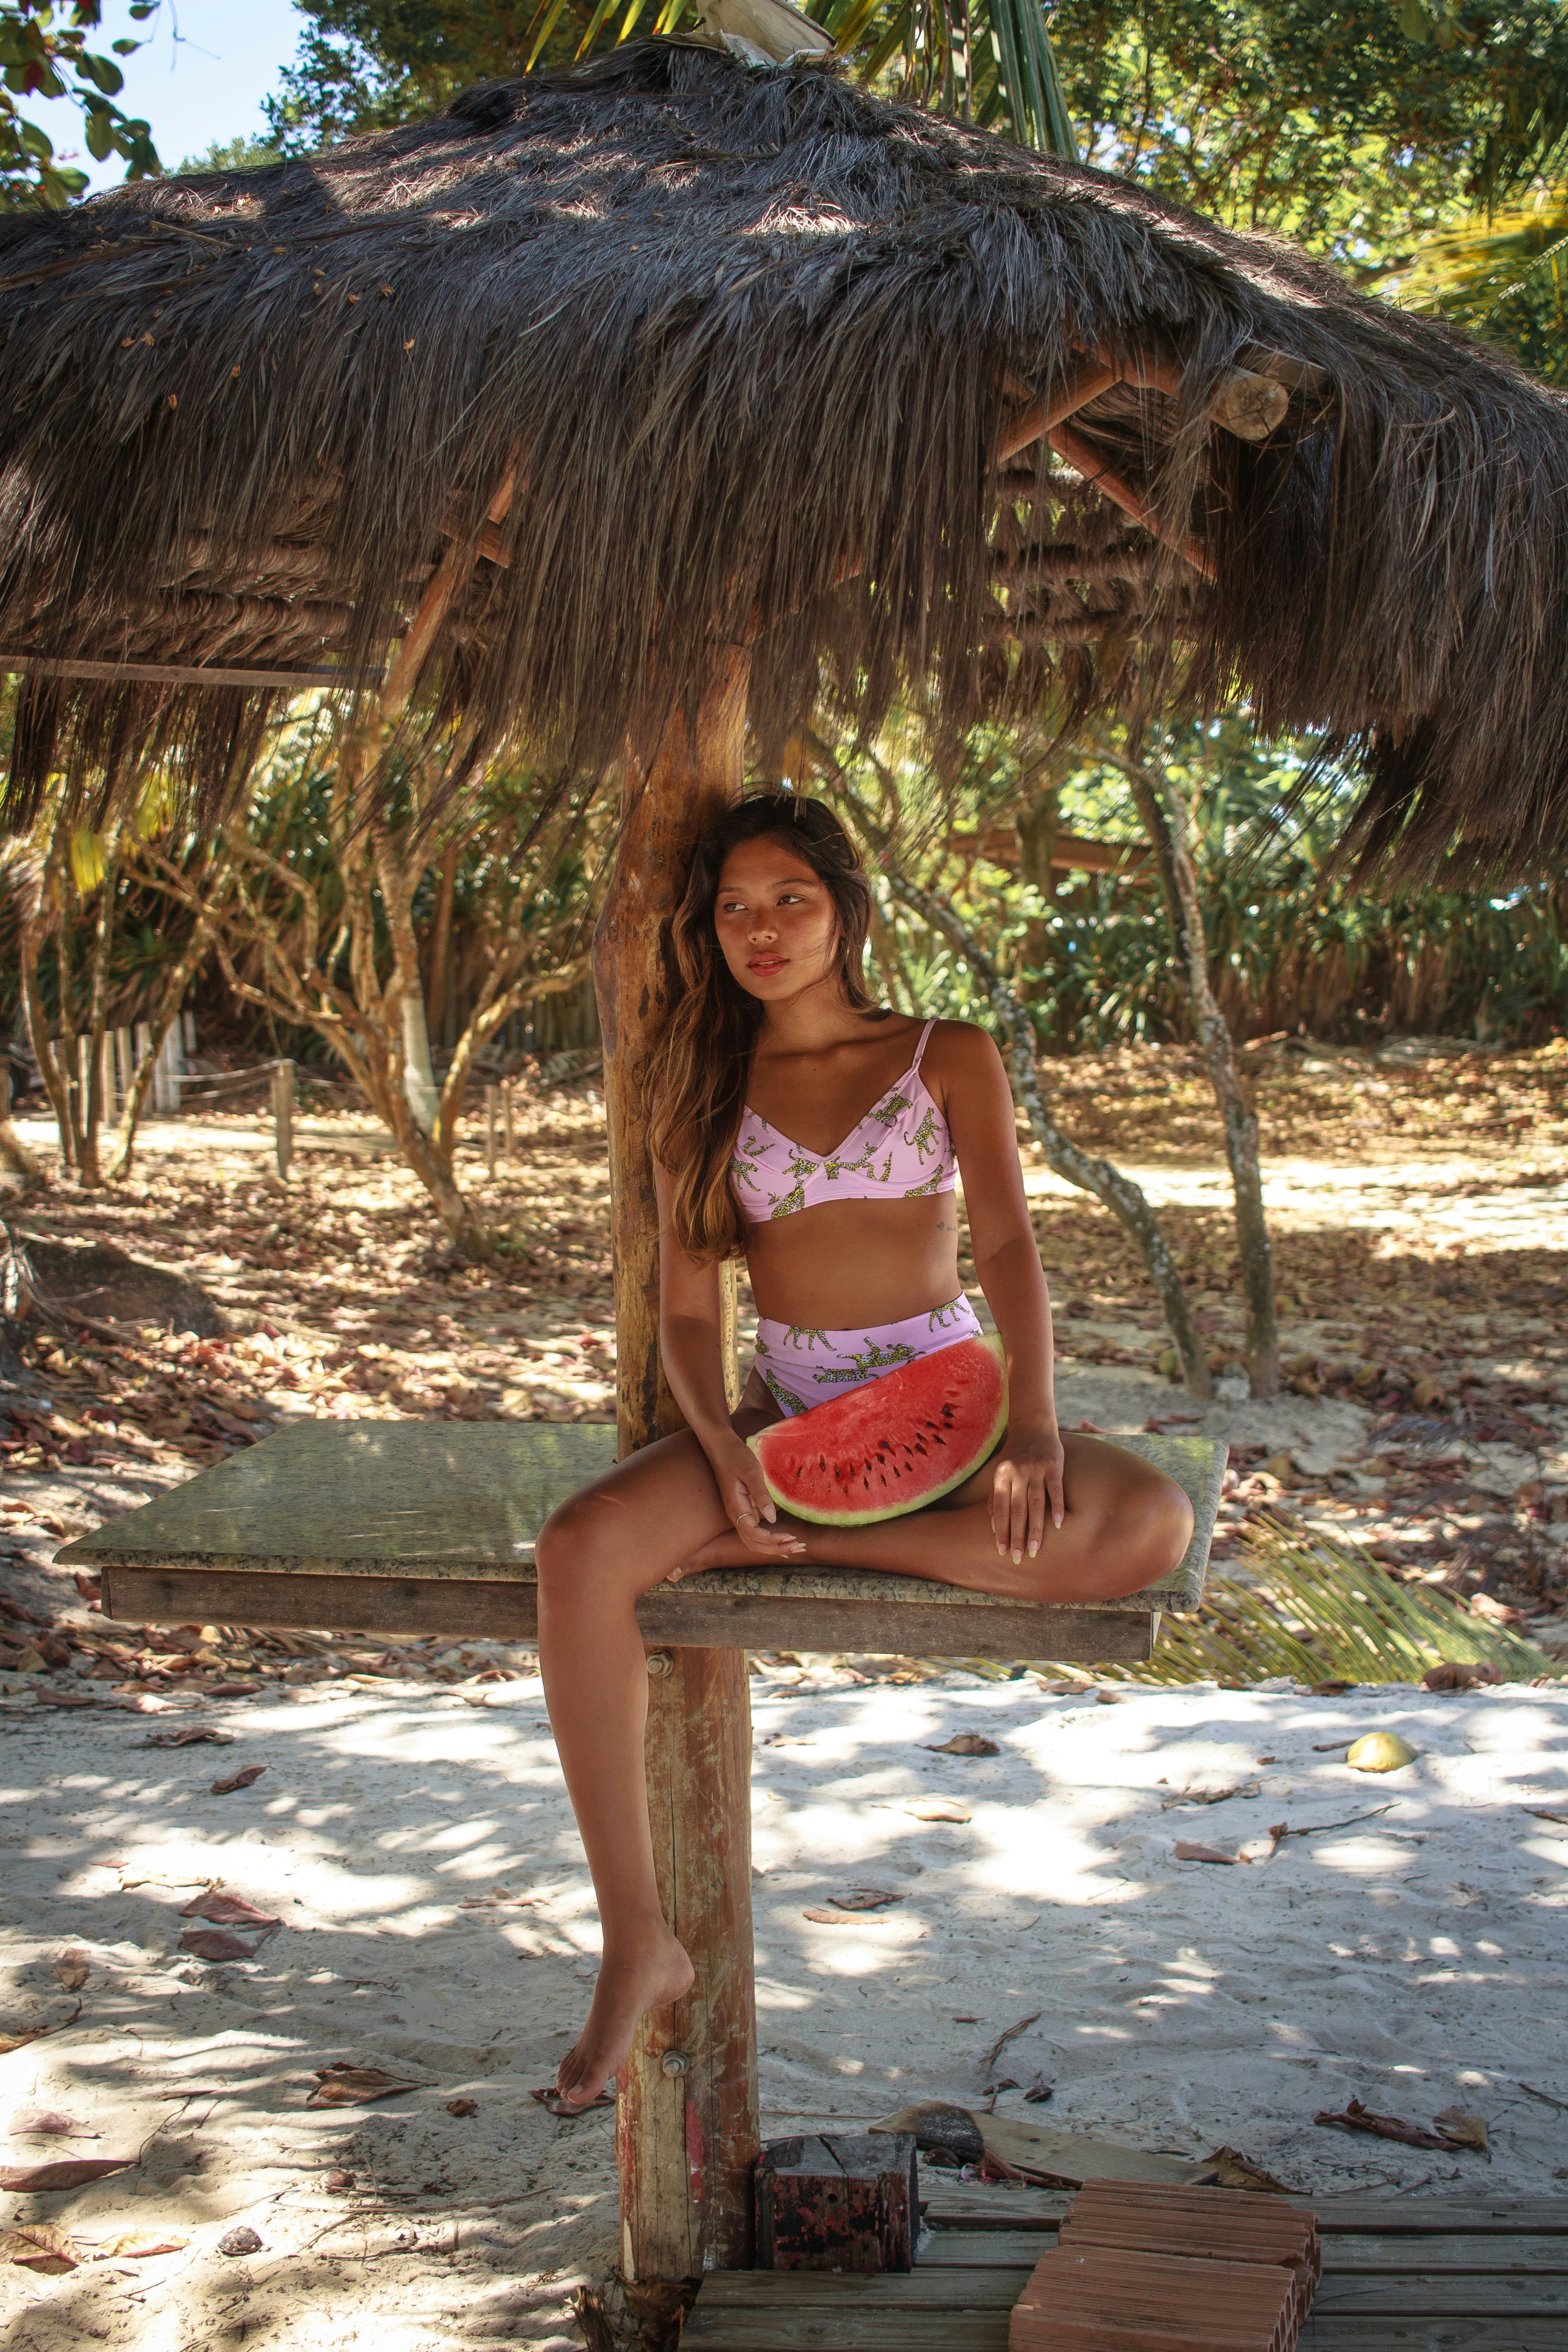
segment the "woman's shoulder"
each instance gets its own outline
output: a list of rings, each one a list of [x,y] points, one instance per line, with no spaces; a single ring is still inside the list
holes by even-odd
[[[999,1054],[989,1031],[977,1023],[954,1019],[936,1019],[933,1024],[923,1058],[923,1069],[945,1084],[960,1083],[966,1076],[993,1074],[999,1066]]]

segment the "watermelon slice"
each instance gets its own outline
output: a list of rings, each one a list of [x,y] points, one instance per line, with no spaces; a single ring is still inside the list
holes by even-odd
[[[774,1502],[801,1518],[824,1525],[854,1525],[883,1521],[915,1511],[955,1489],[989,1457],[1006,1429],[1009,1412],[1004,1349],[999,1337],[989,1335],[957,1340],[821,1404],[766,1428],[750,1441]]]

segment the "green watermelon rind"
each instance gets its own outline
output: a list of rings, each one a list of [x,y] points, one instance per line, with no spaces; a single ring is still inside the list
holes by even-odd
[[[805,1502],[769,1475],[768,1457],[771,1439],[777,1450],[787,1439],[797,1445],[807,1414],[794,1415],[760,1431],[749,1441],[760,1465],[768,1493],[778,1506],[796,1517],[817,1525],[847,1527],[877,1524],[919,1511],[955,1490],[975,1473],[994,1452],[1009,1423],[1009,1402],[1005,1350],[998,1334],[970,1335],[949,1344],[955,1348],[985,1347],[995,1358],[1001,1373],[1000,1393],[993,1423],[959,1469],[947,1478],[926,1488],[908,1501],[864,1509],[829,1511]],[[814,1412],[826,1412],[853,1398],[870,1402],[870,1391],[883,1390],[901,1377],[896,1371],[810,1410]],[[899,1369],[913,1373],[949,1353],[944,1348],[919,1358],[915,1365]]]

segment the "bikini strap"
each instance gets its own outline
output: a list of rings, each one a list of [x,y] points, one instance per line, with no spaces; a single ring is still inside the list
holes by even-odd
[[[914,1060],[911,1066],[912,1069],[918,1072],[930,1034],[936,1023],[936,1016],[927,1020],[922,1031]]]

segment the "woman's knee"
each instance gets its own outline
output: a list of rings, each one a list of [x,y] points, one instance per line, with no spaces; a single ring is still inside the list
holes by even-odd
[[[579,1593],[591,1590],[613,1565],[601,1514],[587,1496],[573,1496],[549,1514],[535,1541],[535,1572],[541,1595],[559,1599],[568,1590]]]
[[[1154,1473],[1125,1481],[1107,1498],[1101,1538],[1095,1549],[1101,1598],[1118,1598],[1139,1591],[1172,1571],[1190,1545],[1195,1523],[1192,1505],[1181,1487],[1163,1474]]]
[[[1124,1538],[1129,1563],[1139,1570],[1138,1584],[1149,1583],[1170,1572],[1179,1562],[1190,1544],[1195,1526],[1194,1509],[1186,1494],[1175,1481],[1161,1474],[1140,1481],[1136,1491],[1128,1497]]]

